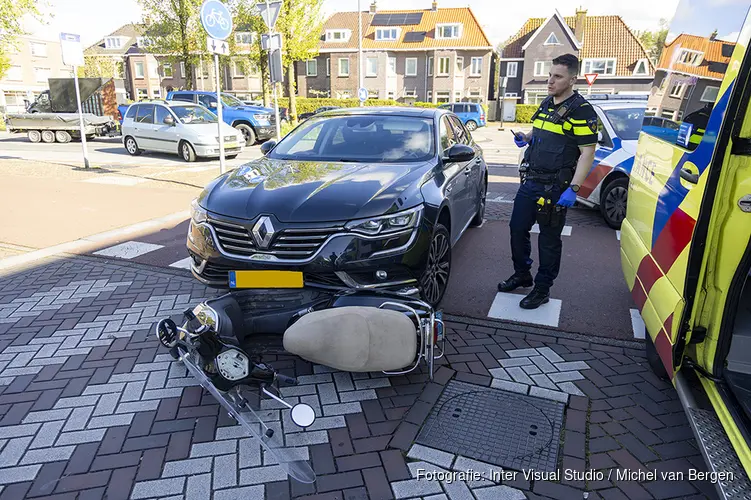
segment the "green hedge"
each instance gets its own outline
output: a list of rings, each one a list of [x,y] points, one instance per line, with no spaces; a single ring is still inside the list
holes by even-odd
[[[359,107],[359,99],[343,99],[321,98],[298,98],[296,100],[296,107],[298,115],[304,113],[312,112],[321,107],[326,106],[351,107]],[[380,99],[370,99],[365,102],[365,106],[400,106],[403,105],[394,100]],[[279,107],[289,108],[289,98],[279,98]]]
[[[537,105],[521,104],[516,105],[516,117],[515,121],[518,123],[531,123],[532,116],[538,107]]]

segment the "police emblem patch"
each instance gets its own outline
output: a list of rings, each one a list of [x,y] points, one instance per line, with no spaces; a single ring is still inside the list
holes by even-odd
[[[596,133],[598,128],[598,121],[597,117],[594,117],[587,120],[587,124],[593,133]]]

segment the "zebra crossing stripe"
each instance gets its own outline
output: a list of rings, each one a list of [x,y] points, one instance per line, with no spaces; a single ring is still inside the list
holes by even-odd
[[[124,259],[131,259],[165,247],[163,245],[153,244],[134,241],[129,241],[124,243],[123,243],[94,252],[94,255],[113,257]]]
[[[191,268],[192,257],[187,257],[185,258],[180,260],[169,265],[169,267],[190,270]]]
[[[571,236],[572,230],[572,226],[567,225],[563,227],[561,235],[564,236]],[[539,224],[534,224],[530,231],[532,233],[539,233],[540,229]]]
[[[630,309],[630,313],[633,333],[634,333],[634,338],[639,339],[645,339],[646,333],[646,327],[638,309]]]

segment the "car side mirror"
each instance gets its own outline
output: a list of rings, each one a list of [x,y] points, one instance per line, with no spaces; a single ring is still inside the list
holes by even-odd
[[[454,144],[446,153],[444,157],[444,161],[453,163],[466,162],[472,160],[475,156],[475,151],[472,147],[462,144]]]
[[[261,144],[260,148],[261,154],[266,155],[276,146],[277,142],[274,140],[269,140]]]
[[[175,125],[175,121],[173,117],[172,116],[168,116],[164,118],[163,123],[166,125],[170,126],[174,126]]]

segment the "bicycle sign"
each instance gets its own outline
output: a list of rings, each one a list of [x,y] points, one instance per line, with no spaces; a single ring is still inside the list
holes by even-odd
[[[230,13],[225,4],[218,0],[206,0],[202,5],[200,14],[202,25],[210,37],[219,40],[224,40],[228,38],[232,31],[232,18]]]

